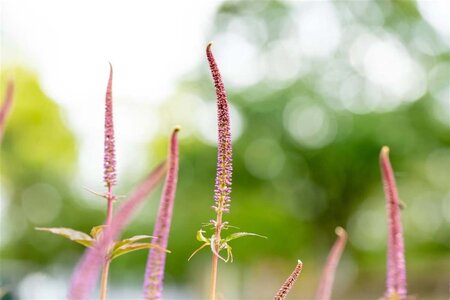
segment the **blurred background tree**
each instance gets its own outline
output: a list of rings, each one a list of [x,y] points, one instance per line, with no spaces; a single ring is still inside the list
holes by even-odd
[[[272,297],[299,257],[305,264],[303,274],[292,293],[292,299],[309,299],[313,296],[322,265],[334,238],[334,228],[340,225],[348,230],[349,242],[339,269],[334,294],[335,299],[373,299],[382,295],[385,281],[386,224],[385,205],[378,165],[378,154],[383,145],[389,145],[401,197],[406,206],[403,217],[410,292],[422,299],[444,299],[447,294],[449,259],[450,101],[449,96],[450,61],[449,42],[424,16],[423,4],[409,1],[327,2],[234,1],[222,3],[209,33],[231,102],[232,125],[234,144],[234,177],[231,212],[226,219],[243,230],[268,236],[269,240],[245,239],[234,242],[235,263],[219,266],[219,289],[227,299],[263,299]],[[86,231],[103,220],[103,202],[79,191],[83,184],[72,172],[77,162],[77,141],[64,122],[63,112],[42,92],[33,74],[16,69],[17,95],[1,149],[2,216],[1,285],[11,291],[6,297],[15,299],[28,284],[43,281],[62,289],[83,248],[51,235],[33,232],[34,226],[66,226]],[[215,96],[206,61],[179,80],[177,87],[160,107],[156,118],[159,128],[156,137],[148,143],[148,156],[141,159],[149,167],[127,170],[118,187],[125,195],[151,165],[165,156],[168,134],[173,125],[181,124],[180,175],[167,266],[167,298],[199,299],[207,290],[210,256],[205,250],[188,263],[187,258],[198,245],[194,233],[213,216],[212,205],[216,155]],[[147,253],[142,252],[121,258],[111,266],[112,298],[118,299],[132,288],[138,297]],[[129,234],[151,232],[159,196],[157,192],[129,228]]]

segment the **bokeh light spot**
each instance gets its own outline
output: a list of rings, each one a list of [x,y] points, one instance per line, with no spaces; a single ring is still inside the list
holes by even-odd
[[[245,155],[245,163],[247,168],[252,175],[259,178],[264,179],[271,179],[276,177],[280,173],[283,168],[285,160],[285,156],[283,151],[277,142],[273,140],[269,139],[259,139],[252,142],[247,148]]]
[[[354,246],[362,250],[369,251],[375,251],[384,248],[386,244],[387,220],[384,211],[364,210],[360,210],[348,221],[349,240]]]
[[[320,148],[332,142],[336,135],[337,125],[333,117],[321,107],[315,104],[304,104],[294,107],[293,103],[289,103],[286,107],[284,115],[285,115],[284,122],[285,127],[292,137],[300,144],[309,148]]]
[[[29,220],[35,224],[44,224],[49,223],[55,219],[58,215],[61,209],[62,204],[61,201],[61,197],[59,193],[55,188],[48,184],[40,183],[31,186],[24,191],[21,198],[23,212],[27,218]]]
[[[329,56],[336,50],[339,45],[341,36],[341,28],[334,6],[327,2],[317,2],[312,5],[306,5],[309,3],[303,3],[297,7],[296,14],[299,45],[301,53],[305,56],[315,58],[313,57],[321,58]]]

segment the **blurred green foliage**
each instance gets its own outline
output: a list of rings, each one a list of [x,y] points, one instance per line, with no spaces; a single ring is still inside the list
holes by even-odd
[[[51,263],[57,253],[61,253],[70,248],[59,239],[48,239],[34,230],[35,226],[51,225],[51,222],[58,222],[62,225],[85,229],[89,228],[89,224],[83,222],[91,219],[101,221],[102,217],[88,211],[77,203],[71,193],[70,183],[73,178],[77,155],[75,138],[66,125],[59,107],[43,93],[34,74],[22,69],[18,68],[3,71],[1,75],[2,80],[0,92],[3,96],[7,77],[14,73],[15,89],[13,107],[9,115],[0,154],[2,195],[1,204],[1,240],[0,255],[2,259],[1,285],[8,287],[15,284],[30,271],[40,269],[39,265]]]
[[[14,186],[17,187],[17,183],[29,185],[29,180],[23,180],[29,178],[33,179],[42,176],[48,177],[52,176],[56,177],[63,176],[67,178],[76,163],[76,154],[75,141],[71,133],[64,124],[61,114],[57,105],[43,93],[35,76],[22,69],[4,71],[1,75],[3,89],[8,74],[14,74],[15,89],[14,100],[14,107],[8,120],[5,139],[2,145],[2,173],[5,177],[14,182]],[[0,93],[4,95],[4,88]]]
[[[298,257],[305,263],[302,297],[311,296],[319,270],[334,239],[334,228],[340,224],[349,231],[349,243],[345,252],[337,292],[338,297],[359,299],[367,293],[379,296],[383,293],[386,237],[386,218],[384,212],[384,199],[378,165],[378,154],[383,145],[389,145],[401,198],[407,205],[403,211],[410,292],[427,297],[446,294],[447,277],[438,275],[448,272],[449,231],[448,224],[450,149],[450,130],[445,103],[438,99],[439,91],[448,88],[450,53],[447,45],[421,15],[416,3],[407,1],[339,2],[331,4],[341,25],[339,47],[329,55],[319,56],[297,53],[303,46],[295,40],[299,12],[314,8],[313,1],[302,5],[295,2],[261,1],[225,2],[217,14],[210,38],[216,42],[214,46],[232,107],[240,129],[234,143],[234,168],[231,213],[224,218],[242,230],[264,235],[270,239],[242,239],[233,244],[236,272],[250,287],[256,270],[272,270],[274,265],[281,265],[274,273],[294,265]],[[34,232],[33,226],[66,226],[85,231],[102,222],[102,212],[85,208],[71,192],[71,173],[76,162],[76,141],[66,126],[58,107],[44,95],[32,74],[16,69],[17,95],[1,149],[1,180],[10,201],[1,205],[6,208],[7,239],[0,248],[2,259],[22,262],[21,267],[9,263],[4,266],[14,276],[2,274],[2,280],[14,284],[26,273],[62,260],[70,270],[82,248],[52,236]],[[184,79],[160,110],[161,132],[149,145],[149,156],[156,160],[165,157],[169,128],[176,124],[182,125],[180,148],[180,173],[167,266],[167,281],[198,286],[208,271],[209,253],[201,252],[188,263],[187,258],[199,245],[194,236],[201,225],[214,217],[212,211],[216,148],[207,134],[215,130],[214,92],[206,62]],[[401,45],[409,58],[423,70],[425,89],[408,98],[396,97],[370,81],[370,77],[351,63],[358,39],[368,37]],[[266,70],[253,82],[241,85],[226,74],[234,58],[225,51],[236,38],[255,49],[259,62],[251,66],[274,64],[282,67],[288,57],[300,66],[291,76]],[[120,281],[125,274],[137,281],[142,279],[146,253],[137,253],[117,260],[112,267],[112,281]],[[124,234],[146,234],[150,232],[157,205],[157,194]],[[38,225],[29,214],[40,209],[27,195],[32,188],[33,199],[43,207],[47,196],[60,206],[51,221]],[[240,286],[243,299],[258,298],[257,291],[249,295],[246,288]],[[273,51],[276,45],[285,45],[276,56]],[[347,85],[353,93],[346,93],[343,87]],[[278,283],[273,281],[267,288],[277,287]]]

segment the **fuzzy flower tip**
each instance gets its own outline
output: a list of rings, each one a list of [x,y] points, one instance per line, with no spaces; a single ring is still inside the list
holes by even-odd
[[[106,227],[99,240],[96,241],[92,247],[87,249],[85,253],[79,262],[70,283],[68,300],[83,300],[88,299],[91,291],[95,285],[99,272],[107,256],[110,245],[116,240],[139,206],[146,198],[147,195],[154,189],[165,173],[166,169],[166,164],[161,164],[141,183],[127,200],[122,205],[112,220],[111,224]]]
[[[0,141],[1,141],[6,124],[6,119],[12,106],[14,89],[14,84],[12,80],[9,80],[7,84],[5,96],[4,100],[0,108]]]
[[[107,88],[105,100],[105,122],[104,153],[104,180],[107,187],[110,187],[116,184],[116,171],[115,148],[114,130],[113,119],[112,89],[113,69],[110,63],[110,73]]]
[[[385,297],[389,299],[398,299],[402,300],[406,299],[407,294],[406,281],[406,273],[403,238],[403,232],[400,217],[400,204],[393,171],[389,158],[389,148],[385,146],[381,149],[380,158],[380,164],[386,199],[386,206],[388,217],[388,234],[387,267],[387,285]]]
[[[218,149],[217,170],[215,182],[215,189],[214,196],[215,204],[213,207],[216,212],[229,212],[231,199],[230,198],[232,179],[232,149],[231,140],[230,117],[228,104],[225,90],[217,64],[211,51],[211,42],[206,49],[206,53],[210,68],[216,90],[217,106],[218,130]]]
[[[167,249],[168,240],[172,218],[172,214],[175,196],[178,173],[178,149],[177,132],[181,129],[177,126],[172,133],[169,149],[168,170],[166,175],[165,182],[153,234],[153,238],[152,243],[159,246],[163,249]],[[166,252],[156,248],[151,248],[149,252],[145,274],[144,287],[144,299],[152,300],[161,299],[162,297]]]
[[[299,259],[294,270],[291,274],[283,284],[276,295],[275,294],[274,300],[281,300],[285,299],[290,290],[298,278],[302,270],[303,264]]]
[[[316,300],[328,300],[331,298],[331,294],[336,271],[341,256],[346,244],[347,238],[347,234],[345,230],[341,227],[337,227],[335,231],[337,236],[338,236],[330,252],[328,257],[320,280],[319,285],[316,296]]]

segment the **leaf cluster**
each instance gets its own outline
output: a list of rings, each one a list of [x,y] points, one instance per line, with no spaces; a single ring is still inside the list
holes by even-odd
[[[140,242],[143,240],[154,238],[148,235],[136,235],[116,242],[111,247],[107,259],[111,261],[120,256],[135,251],[145,249],[156,248],[169,253],[170,251],[150,242]],[[36,230],[43,231],[58,235],[73,241],[86,247],[92,247],[95,241],[98,241],[106,225],[99,225],[93,227],[90,232],[90,235],[80,231],[69,228],[59,227],[57,228],[53,227],[51,228],[37,227]]]
[[[212,253],[225,262],[229,261],[233,262],[232,247],[227,243],[232,240],[240,238],[246,236],[254,236],[262,238],[268,238],[258,234],[246,232],[239,232],[233,233],[225,238],[221,238],[218,242],[215,234],[213,234],[208,238],[204,236],[205,230],[201,229],[197,231],[196,240],[204,243],[192,253],[188,260],[190,260],[194,255],[207,246],[210,246]],[[220,255],[221,250],[226,250],[228,256],[225,258]],[[218,245],[217,252],[215,246],[217,243]]]

